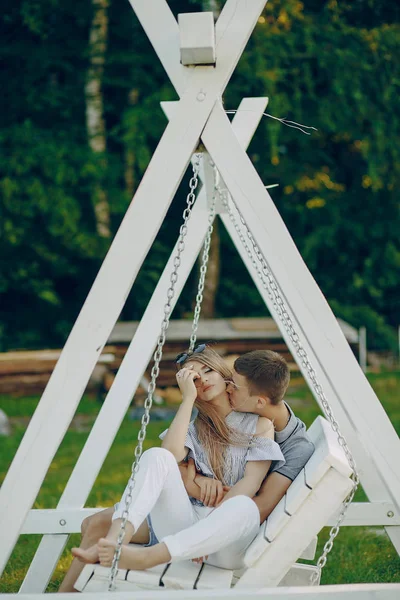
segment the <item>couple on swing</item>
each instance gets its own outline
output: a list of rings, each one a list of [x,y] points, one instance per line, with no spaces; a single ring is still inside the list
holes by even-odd
[[[161,434],[162,447],[149,449],[143,453],[135,480],[119,565],[123,569],[146,569],[160,564],[188,559],[207,560],[208,564],[228,569],[242,569],[245,550],[258,533],[260,524],[266,519],[315,450],[302,423],[283,400],[290,378],[287,362],[279,354],[265,349],[244,354],[236,360],[232,371],[211,347],[201,344],[191,353],[183,353],[177,357],[177,381],[182,394],[182,402],[168,430]],[[104,566],[111,566],[124,510],[127,487],[119,504],[85,519],[82,525],[82,545],[72,550],[75,559],[60,588],[60,592],[74,591],[73,585],[85,563],[99,562]],[[194,405],[199,412],[194,421],[190,421]],[[144,546],[129,546],[130,541]]]

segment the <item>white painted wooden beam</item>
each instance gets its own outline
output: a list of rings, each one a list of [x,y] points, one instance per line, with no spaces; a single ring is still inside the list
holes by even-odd
[[[398,600],[400,592],[400,584],[369,584],[335,585],[311,587],[306,586],[286,588],[266,588],[259,590],[205,590],[162,590],[162,600],[225,600],[229,599],[240,600],[252,600],[256,597],[265,598],[269,600],[322,600]],[[110,600],[111,597],[116,600],[132,600],[133,596],[132,592],[113,592],[111,596],[109,592],[98,592],[95,600]],[[133,592],[135,600],[159,600],[161,591],[138,591]],[[28,593],[21,596],[25,600],[43,600],[43,594]],[[58,600],[60,596],[54,592],[46,595],[46,600]],[[67,593],[62,596],[66,600],[76,600],[76,593]],[[2,594],[2,600],[15,600],[15,594]]]
[[[186,66],[201,65],[213,65],[216,61],[215,34],[213,12],[201,12],[199,13],[182,13],[178,15],[178,20],[180,36],[180,47],[181,63]]]

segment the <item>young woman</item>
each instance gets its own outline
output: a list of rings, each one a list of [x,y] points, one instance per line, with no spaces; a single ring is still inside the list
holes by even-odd
[[[192,353],[184,353],[178,357],[177,381],[182,394],[182,403],[169,429],[161,435],[163,447],[150,449],[143,453],[135,480],[119,564],[122,569],[144,569],[164,563],[207,556],[209,564],[231,569],[242,568],[244,551],[259,530],[259,512],[251,498],[256,494],[270,466],[271,460],[284,461],[280,448],[273,440],[273,425],[268,419],[249,413],[237,413],[232,411],[226,389],[231,373],[220,356],[208,346],[201,345]],[[225,495],[218,491],[221,502],[213,508],[189,497],[182,482],[178,464],[188,458],[194,459],[198,471],[202,474],[198,482],[207,495],[207,482],[213,479],[221,482],[224,486]],[[128,493],[128,486],[114,513],[112,526],[107,536],[99,540],[96,551],[102,566],[111,566]],[[158,543],[148,548],[126,546],[149,514]],[[194,404],[199,411],[195,421],[189,422]]]

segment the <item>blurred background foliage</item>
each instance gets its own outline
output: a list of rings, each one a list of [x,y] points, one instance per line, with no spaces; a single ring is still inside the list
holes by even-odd
[[[0,54],[3,65],[0,74],[0,230],[0,350],[63,345],[167,122],[158,102],[178,98],[127,0],[15,0],[4,5],[1,16]],[[398,192],[400,158],[398,101],[400,81],[399,52],[400,6],[390,0],[306,0],[269,0],[224,96],[225,109],[236,109],[243,96],[269,96],[268,112],[318,128],[310,137],[264,117],[248,151],[264,183],[280,183],[271,195],[302,255],[335,312],[355,326],[367,325],[370,347],[395,349],[399,312],[400,226]],[[266,313],[259,296],[222,226],[219,231],[221,266],[212,310],[215,316],[258,316]],[[120,317],[129,320],[140,319],[175,241],[187,191],[185,178]],[[94,148],[88,122],[88,80],[96,84],[103,150]],[[174,14],[211,8],[217,12],[224,2],[211,1],[169,0]],[[178,302],[174,318],[188,315],[193,307],[194,276]],[[101,230],[99,202],[105,210],[105,229]],[[103,39],[93,39],[96,31],[102,32]]]

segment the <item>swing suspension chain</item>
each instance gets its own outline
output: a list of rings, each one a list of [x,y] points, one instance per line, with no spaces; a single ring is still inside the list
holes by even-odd
[[[147,396],[144,405],[145,411],[141,421],[141,428],[138,434],[138,442],[134,452],[134,460],[128,485],[128,490],[125,499],[125,503],[120,530],[110,572],[108,591],[115,591],[115,579],[117,575],[119,561],[129,513],[129,509],[132,502],[132,495],[135,484],[135,476],[139,469],[139,463],[143,450],[143,443],[146,437],[146,432],[150,419],[150,411],[153,401],[153,396],[156,386],[156,381],[160,371],[159,367],[162,357],[163,348],[172,310],[172,300],[175,294],[175,286],[178,279],[178,273],[181,262],[181,256],[185,246],[184,242],[187,232],[187,224],[191,215],[192,209],[196,198],[195,191],[198,185],[198,179],[200,164],[200,154],[195,154],[193,162],[193,174],[189,183],[190,190],[186,200],[186,207],[183,213],[183,223],[180,228],[179,236],[177,244],[177,251],[173,263],[173,270],[170,277],[170,286],[167,292],[167,301],[164,307],[164,315],[159,336],[157,340],[157,346],[153,357],[154,363],[151,372],[151,379],[148,386]]]
[[[248,238],[253,248],[253,253],[231,208],[229,202],[231,198],[227,189],[219,190],[219,196],[250,260],[271,300],[278,317],[283,324],[310,380],[333,430],[336,434],[340,445],[344,451],[352,471],[352,477],[353,485],[352,489],[344,501],[336,523],[330,530],[328,541],[324,545],[322,553],[317,562],[318,570],[313,573],[310,579],[312,586],[316,583],[327,561],[327,557],[333,546],[334,540],[338,534],[347,510],[352,501],[360,481],[355,461],[330,407],[323,390],[317,379],[315,371],[311,364],[307,353],[301,343],[299,336],[296,332],[278,284],[270,269],[266,260],[236,205],[232,200]],[[255,253],[257,261],[253,258]]]
[[[208,219],[208,227],[205,238],[202,256],[202,263],[200,269],[200,274],[196,298],[196,302],[192,327],[192,331],[190,339],[189,352],[193,352],[197,337],[197,332],[203,297],[204,288],[209,258],[209,254],[214,221],[216,212],[216,198],[218,191],[219,174],[215,166],[212,164],[214,171],[214,187],[212,201]]]

